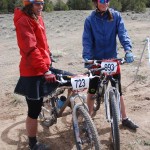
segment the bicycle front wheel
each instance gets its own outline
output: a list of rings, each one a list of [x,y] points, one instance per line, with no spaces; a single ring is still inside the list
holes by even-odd
[[[79,106],[78,108],[77,106],[76,115],[75,113],[77,121],[73,119],[73,126],[74,134],[77,150],[83,150],[81,149],[89,150],[87,149],[94,150],[100,150],[100,141],[98,135],[97,130],[90,116],[87,111],[83,106]],[[77,128],[78,125],[78,130]]]
[[[120,150],[120,136],[119,131],[119,127],[118,123],[119,125],[118,117],[117,108],[116,101],[116,97],[113,91],[111,91],[109,92],[110,106],[111,122],[112,139],[113,145],[113,149],[116,150]]]
[[[101,103],[105,102],[104,101],[104,94],[106,90],[107,86],[107,84],[106,84],[102,86],[99,86],[96,93],[96,98],[94,104],[94,110],[95,112],[99,110],[100,108]]]
[[[100,108],[101,103],[104,101],[104,87],[99,87],[96,94],[96,98],[94,102],[94,111],[98,111]]]

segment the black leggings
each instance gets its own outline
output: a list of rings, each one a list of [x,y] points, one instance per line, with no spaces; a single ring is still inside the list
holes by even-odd
[[[28,117],[29,117],[33,119],[37,119],[41,111],[41,109],[43,102],[43,98],[42,98],[39,100],[29,100],[27,97],[26,99],[28,107]]]

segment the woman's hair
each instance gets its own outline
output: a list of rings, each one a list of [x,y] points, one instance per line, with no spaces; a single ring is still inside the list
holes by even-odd
[[[38,18],[35,14],[32,9],[33,8],[33,4],[31,4],[24,6],[22,9],[22,10],[24,13],[32,18],[37,21],[38,19]]]
[[[113,16],[109,9],[107,9],[108,17],[109,17],[109,21],[113,20]],[[99,11],[98,6],[98,1],[96,0],[92,0],[92,1],[94,4],[97,10]]]
[[[92,0],[93,4],[94,2],[95,7],[97,7],[97,0]]]

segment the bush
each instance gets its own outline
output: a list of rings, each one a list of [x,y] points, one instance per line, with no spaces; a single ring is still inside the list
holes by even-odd
[[[19,7],[23,6],[23,4],[21,0],[15,0],[15,7]]]
[[[60,0],[57,0],[57,2],[54,7],[54,10],[58,11],[63,10],[68,10],[69,9],[67,4],[66,4]]]
[[[6,0],[1,0],[0,3],[0,12],[5,13],[9,12],[8,11],[8,1]]]
[[[116,10],[121,11],[122,7],[121,2],[117,0],[118,1],[114,0],[111,0],[110,3],[110,7]]]
[[[142,2],[144,1],[138,0],[136,1],[138,2],[134,5],[134,9],[132,9],[136,12],[144,12],[146,9],[146,3]]]
[[[93,4],[91,0],[68,0],[67,3],[67,4],[69,8],[69,9],[78,10],[89,10],[93,8]]]
[[[146,5],[146,7],[150,7],[150,0],[147,0]]]
[[[43,1],[45,2],[44,7],[44,9],[43,10],[47,12],[50,12],[54,10],[54,6],[52,2],[48,0]]]
[[[146,4],[147,0],[142,0],[144,1],[138,0],[121,0],[122,7],[122,11],[131,10],[132,12],[132,10],[136,12],[141,12],[145,11],[146,7]]]

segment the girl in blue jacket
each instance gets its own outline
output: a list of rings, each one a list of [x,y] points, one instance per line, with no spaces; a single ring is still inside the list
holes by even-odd
[[[87,60],[97,60],[108,59],[117,58],[117,41],[116,37],[118,36],[120,42],[124,49],[125,53],[125,58],[127,63],[130,63],[134,61],[133,55],[131,50],[132,48],[131,41],[125,28],[123,20],[119,12],[109,8],[109,1],[111,0],[92,0],[95,6],[96,6],[96,10],[93,11],[90,16],[87,17],[85,21],[83,35],[83,59]],[[134,130],[139,127],[135,124],[127,117],[125,109],[124,101],[122,96],[121,85],[121,76],[122,75],[118,74],[113,77],[116,79],[118,79],[119,83],[120,100],[121,104],[122,124],[122,125]],[[96,91],[97,87],[97,79],[92,79],[90,82],[89,90],[88,91],[87,104],[89,108],[89,112],[91,116],[93,112],[94,101],[92,99]]]

